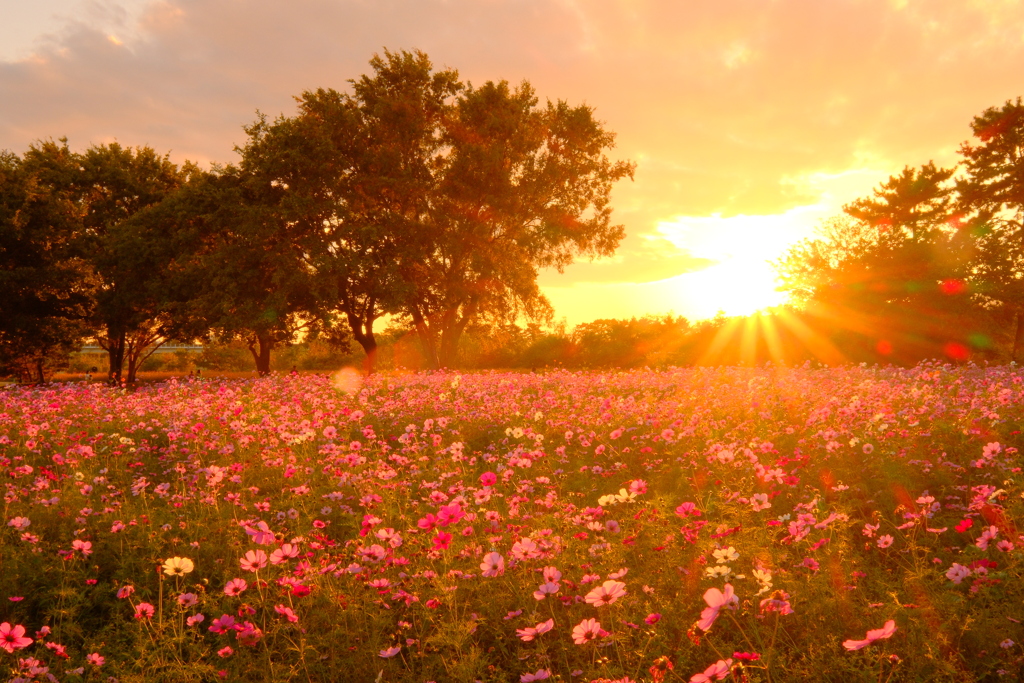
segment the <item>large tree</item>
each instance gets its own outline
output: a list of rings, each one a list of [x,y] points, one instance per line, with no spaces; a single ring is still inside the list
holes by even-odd
[[[475,321],[511,321],[522,315],[542,319],[550,309],[536,282],[539,267],[562,268],[578,256],[610,255],[623,235],[622,226],[611,225],[610,190],[615,181],[632,175],[633,165],[606,158],[614,138],[594,117],[591,108],[558,102],[540,106],[530,84],[487,83],[475,88],[460,82],[454,69],[435,72],[427,56],[419,52],[386,53],[371,60],[372,73],[352,82],[352,93],[321,90],[302,95],[298,116],[252,125],[241,168],[273,191],[264,205],[301,245],[301,260],[315,287],[348,324],[354,337],[373,358],[373,322],[386,313],[403,318],[417,331],[429,363],[435,368],[453,365],[462,332]]]

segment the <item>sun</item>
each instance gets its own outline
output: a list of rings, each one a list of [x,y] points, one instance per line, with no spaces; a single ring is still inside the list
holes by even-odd
[[[663,239],[685,253],[711,261],[712,265],[701,270],[683,274],[673,279],[676,296],[684,302],[682,309],[695,319],[715,317],[720,312],[730,317],[747,315],[782,304],[786,301],[788,295],[778,290],[777,276],[770,262],[779,259],[791,245],[812,231],[816,212],[810,207],[797,207],[782,213],[765,215],[701,216],[679,216],[671,220],[659,222],[654,239]]]
[[[768,261],[754,257],[732,257],[705,269],[678,277],[677,281],[683,297],[687,299],[696,317],[709,318],[721,313],[729,317],[749,315],[761,310],[783,304],[787,298],[785,294],[777,289],[776,274]]]

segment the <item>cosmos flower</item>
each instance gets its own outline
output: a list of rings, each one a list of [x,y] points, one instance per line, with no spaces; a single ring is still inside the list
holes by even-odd
[[[574,644],[581,645],[591,641],[599,637],[604,633],[601,628],[601,624],[596,620],[591,618],[585,619],[573,628],[572,633]]]
[[[248,550],[240,561],[240,568],[246,571],[255,572],[267,566],[268,558],[267,554],[261,550]]]
[[[731,659],[719,660],[707,668],[704,672],[695,674],[690,679],[690,683],[709,683],[712,681],[722,680],[729,676],[733,660]]]
[[[597,607],[614,603],[618,599],[626,595],[625,583],[613,580],[609,580],[591,590],[585,597],[586,603]]]
[[[491,578],[502,575],[505,570],[505,564],[504,559],[500,553],[492,551],[484,556],[480,566],[483,576]]]
[[[164,562],[162,566],[165,575],[178,577],[186,575],[194,570],[194,564],[192,560],[182,557],[171,557]]]
[[[869,630],[864,640],[847,640],[843,642],[843,646],[850,651],[862,649],[878,640],[890,638],[894,634],[897,629],[894,620],[888,620],[881,629]]]
[[[12,653],[18,649],[22,649],[28,646],[33,642],[31,638],[25,636],[26,628],[21,625],[12,625],[6,621],[0,624],[0,648]]]
[[[701,612],[701,618],[696,625],[703,631],[708,631],[718,616],[721,609],[738,603],[738,598],[734,593],[732,585],[727,583],[724,587],[724,592],[716,588],[711,588],[706,591],[704,595],[704,600],[708,606]]]

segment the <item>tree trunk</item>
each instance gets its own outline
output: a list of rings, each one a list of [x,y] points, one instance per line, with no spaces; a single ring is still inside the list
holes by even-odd
[[[137,363],[138,353],[130,353],[128,356],[128,363],[127,384],[134,384],[136,381],[136,375],[138,370]]]
[[[413,322],[425,357],[431,369],[437,370],[441,367],[440,360],[438,353],[438,347],[435,332],[419,312],[415,308],[412,312]]]
[[[38,358],[35,363],[35,367],[37,376],[37,381],[40,385],[45,382],[44,367],[44,362],[43,358]]]
[[[249,340],[248,347],[255,361],[257,372],[260,376],[266,376],[270,374],[270,356],[273,343],[272,336],[260,333],[257,333]]]
[[[445,327],[441,331],[441,338],[440,367],[449,368],[454,368],[457,360],[458,346],[462,334],[475,313],[477,307],[475,302],[471,302],[464,307],[462,318],[459,318],[457,311],[452,311],[450,315],[445,315]]]
[[[348,323],[354,339],[358,342],[365,352],[364,371],[367,376],[375,372],[375,364],[377,352],[377,344],[373,330],[374,319],[371,313],[367,313],[366,317],[362,320],[352,312],[346,312]],[[368,309],[373,310],[374,306],[372,301]]]
[[[1011,360],[1015,362],[1021,362],[1021,354],[1024,349],[1024,310],[1019,310],[1016,314],[1016,323]]]
[[[121,383],[126,343],[126,333],[124,330],[116,331],[108,327],[107,351],[108,351],[109,364],[108,379],[113,382]]]

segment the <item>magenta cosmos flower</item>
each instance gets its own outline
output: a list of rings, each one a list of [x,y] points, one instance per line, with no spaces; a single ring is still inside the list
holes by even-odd
[[[17,649],[23,649],[33,642],[31,638],[25,636],[26,629],[21,625],[12,625],[7,622],[3,622],[0,626],[0,648],[12,653]]]

